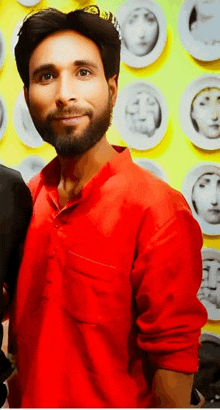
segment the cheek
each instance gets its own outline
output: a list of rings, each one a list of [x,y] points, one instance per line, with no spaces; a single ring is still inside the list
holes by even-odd
[[[129,45],[133,43],[136,32],[135,27],[135,25],[126,25],[124,29],[123,37],[126,43]]]
[[[155,121],[158,122],[159,120],[159,107],[157,107],[154,109],[154,113]]]
[[[205,110],[200,109],[202,108],[197,108],[194,112],[194,119],[198,122],[199,122],[203,123],[204,121],[204,119],[207,115],[207,111]]]
[[[106,105],[109,100],[109,90],[106,81],[101,82],[97,81],[93,81],[95,82],[85,82],[81,91],[81,93],[79,89],[79,96],[81,96],[81,105],[86,104],[88,103],[96,108],[102,108]]]
[[[151,44],[152,43],[156,40],[157,36],[158,28],[157,30],[157,25],[155,24],[156,25],[151,25],[148,30],[149,36],[150,37],[149,40],[151,40]]]
[[[49,108],[50,110],[54,108],[52,103],[53,99],[51,91],[48,86],[43,88],[45,89],[35,90],[30,90],[29,95],[29,102],[30,110],[33,115],[37,117],[39,117],[45,114],[45,116],[48,109]]]
[[[198,190],[195,190],[193,197],[194,200],[198,209],[199,210],[203,211],[207,209],[208,207],[209,202],[208,198],[207,200],[208,192],[206,189],[202,190],[200,189],[196,189]]]

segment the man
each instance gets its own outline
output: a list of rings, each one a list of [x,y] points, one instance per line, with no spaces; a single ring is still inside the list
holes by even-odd
[[[23,181],[19,172],[0,165],[0,273],[1,289],[3,289],[3,283],[6,287],[8,291],[4,293],[9,295],[9,301],[10,301],[14,292],[19,264],[19,248],[24,239],[31,214],[32,202],[30,191]],[[3,383],[10,375],[13,371],[13,367],[5,356],[2,350],[0,352],[0,406],[3,405],[7,395],[7,391],[6,387]],[[3,318],[3,296],[1,291],[0,296],[0,310],[1,322]],[[1,324],[0,331],[0,342],[2,345],[3,333],[3,328]]]
[[[205,309],[196,297],[201,281],[202,262],[200,252],[202,241],[200,229],[183,197],[159,179],[133,163],[128,150],[116,149],[107,143],[106,134],[111,118],[111,112],[116,100],[119,68],[120,42],[117,30],[111,22],[100,17],[98,8],[94,6],[89,10],[79,10],[66,14],[53,9],[42,10],[28,17],[22,26],[15,52],[18,70],[24,83],[25,98],[35,125],[42,138],[52,144],[57,152],[57,157],[42,170],[29,184],[33,197],[34,209],[24,248],[24,255],[19,275],[12,332],[16,343],[19,387],[21,399],[17,406],[26,407],[149,407],[187,407],[190,401],[192,375],[198,368],[198,337],[206,319]],[[10,394],[15,397],[13,389]]]

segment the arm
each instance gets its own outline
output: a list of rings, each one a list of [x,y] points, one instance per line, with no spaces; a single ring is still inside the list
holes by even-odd
[[[166,407],[173,407],[178,397],[175,407],[186,407],[191,393],[192,373],[197,372],[198,362],[198,352],[201,327],[206,323],[207,315],[205,310],[196,296],[201,283],[202,273],[201,248],[202,244],[202,236],[198,225],[187,209],[180,210],[159,226],[155,222],[152,230],[152,211],[148,217],[146,213],[140,232],[138,240],[138,251],[132,272],[133,284],[138,311],[137,323],[138,329],[137,344],[143,351],[147,352],[151,363],[155,370],[152,389],[156,406],[164,407],[167,401]],[[166,212],[165,206],[160,205],[160,211]],[[184,406],[182,400],[182,392],[184,397]]]
[[[190,406],[191,393],[193,380],[193,375],[162,369],[158,369],[154,376],[152,387],[152,391],[153,399],[152,403],[153,407],[160,408],[189,408]]]

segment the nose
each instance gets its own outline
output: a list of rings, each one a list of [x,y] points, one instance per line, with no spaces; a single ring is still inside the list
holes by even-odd
[[[140,21],[136,28],[136,32],[138,36],[139,39],[143,39],[145,37],[146,33],[146,31],[143,25],[143,23],[142,25]]]
[[[143,120],[144,119],[146,119],[146,107],[144,103],[140,102],[139,105],[139,118]]]
[[[219,117],[219,112],[218,114],[217,110],[213,110],[212,115],[212,121],[217,121]]]
[[[68,74],[61,76],[57,84],[56,103],[57,107],[66,106],[70,104],[72,102],[76,100],[76,89],[74,86],[74,82],[73,78],[69,78]]]
[[[218,201],[216,189],[215,191],[214,189],[210,196],[210,199],[211,205],[215,206],[218,205]]]

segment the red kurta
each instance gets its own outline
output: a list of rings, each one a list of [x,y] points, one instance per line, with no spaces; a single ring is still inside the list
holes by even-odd
[[[150,405],[150,389],[147,382],[150,372],[146,358],[147,351],[153,366],[183,372],[196,372],[198,363],[197,354],[200,329],[206,322],[206,311],[196,297],[202,277],[202,266],[200,252],[202,244],[201,232],[181,194],[171,188],[165,183],[133,163],[127,149],[103,167],[83,188],[77,197],[70,200],[61,211],[58,206],[57,185],[59,178],[59,163],[56,157],[29,185],[35,200],[33,215],[25,243],[23,259],[19,275],[13,330],[17,344],[19,378],[21,394],[21,407],[146,407]]]

